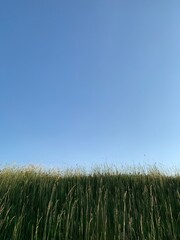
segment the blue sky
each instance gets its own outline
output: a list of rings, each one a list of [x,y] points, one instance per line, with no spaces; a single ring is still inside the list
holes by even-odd
[[[70,1],[57,0],[8,1],[2,0],[0,4],[0,165],[26,165],[33,164],[50,167],[68,168],[78,166],[90,167],[94,165],[112,164],[117,165],[159,164],[168,168],[180,166],[180,40],[180,28],[179,1],[131,1],[106,1],[96,0],[86,1],[82,0]]]

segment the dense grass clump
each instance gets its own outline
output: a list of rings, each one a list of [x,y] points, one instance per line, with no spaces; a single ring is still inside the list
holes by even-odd
[[[57,172],[47,172],[31,168],[32,169],[4,169],[0,171],[0,239],[5,240],[104,240],[171,240],[180,240],[180,175],[169,176],[158,173],[160,172],[142,173],[129,173],[112,172],[108,171],[103,173],[97,171],[91,174],[67,172],[64,174]]]

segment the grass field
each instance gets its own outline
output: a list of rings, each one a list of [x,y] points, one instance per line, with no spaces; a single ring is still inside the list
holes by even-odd
[[[165,175],[155,170],[148,173],[138,172],[127,173],[116,171],[95,171],[90,174],[86,174],[82,172],[68,172],[63,173],[51,171],[47,172],[33,168],[8,168],[0,170],[0,240],[54,240],[58,239],[63,240],[139,240],[180,240],[180,175],[170,176]]]

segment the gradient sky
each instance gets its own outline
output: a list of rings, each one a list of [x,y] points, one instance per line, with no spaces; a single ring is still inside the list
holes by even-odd
[[[180,13],[180,1],[112,0],[93,0],[87,1],[81,0],[35,0],[27,1],[1,0],[0,5],[0,165],[10,165],[14,164],[23,165],[35,164],[40,166],[66,168],[78,166],[90,167],[94,165],[112,164],[116,165],[159,164],[169,168],[180,166]]]

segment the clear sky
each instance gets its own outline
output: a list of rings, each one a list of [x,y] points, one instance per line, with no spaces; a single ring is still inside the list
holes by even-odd
[[[117,0],[85,0],[35,0],[27,1],[1,0],[0,5],[0,165],[13,164],[25,165],[36,164],[41,166],[67,168],[77,166],[90,167],[95,164],[99,165],[106,164],[110,165],[133,164],[160,164],[166,167],[179,167],[180,163],[180,13],[180,1],[152,0]]]

